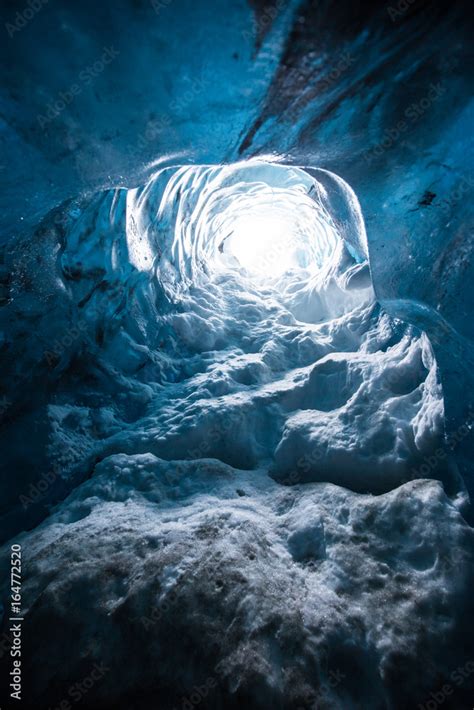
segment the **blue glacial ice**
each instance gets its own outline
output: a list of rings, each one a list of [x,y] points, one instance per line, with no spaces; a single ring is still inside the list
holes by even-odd
[[[93,710],[204,709],[354,710],[471,709],[474,686],[473,597],[474,394],[472,136],[472,9],[468,3],[448,0],[380,3],[245,0],[125,0],[72,3],[57,0],[43,5],[24,29],[1,42],[0,197],[0,447],[1,604],[8,609],[10,543],[24,546],[23,707],[58,708],[67,700]],[[0,631],[0,693],[8,674],[4,614]],[[82,75],[108,48],[115,58],[89,82]],[[80,93],[58,112],[53,106],[75,82]],[[18,10],[7,1],[0,8],[6,23]],[[97,667],[100,680],[85,686]]]
[[[375,299],[365,225],[357,197],[345,181],[328,171],[252,160],[223,166],[177,166],[159,170],[142,187],[110,189],[67,202],[44,219],[35,240],[12,251],[12,298],[3,310],[12,344],[6,364],[11,395],[34,390],[37,398],[6,427],[6,462],[19,473],[3,490],[12,510],[3,519],[5,538],[17,533],[27,553],[28,575],[25,581],[28,677],[37,702],[59,702],[89,658],[111,670],[90,692],[91,707],[134,707],[140,691],[148,704],[159,692],[163,707],[172,707],[208,683],[209,707],[403,707],[407,699],[420,701],[456,667],[465,667],[466,653],[461,620],[471,609],[472,531],[464,519],[470,499],[446,432],[444,391],[432,342],[422,328],[390,315]],[[63,665],[64,648],[42,630],[53,625],[77,645]],[[17,442],[29,430],[28,458]],[[31,467],[31,450],[38,452],[37,466]]]

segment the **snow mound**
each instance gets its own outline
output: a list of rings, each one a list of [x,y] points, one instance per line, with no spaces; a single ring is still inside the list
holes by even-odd
[[[297,708],[413,707],[429,698],[430,691],[452,681],[450,673],[472,659],[472,638],[461,622],[471,611],[473,533],[436,481],[415,480],[381,496],[360,495],[327,483],[283,488],[261,471],[237,471],[217,461],[167,462],[148,454],[129,456],[120,453],[99,463],[92,478],[75,491],[61,508],[37,530],[20,537],[26,556],[24,636],[28,677],[38,706],[60,702],[71,686],[87,677],[95,667],[104,671],[87,693],[88,708],[150,708],[157,697],[161,708],[184,707],[201,693],[205,707]],[[457,707],[465,707],[472,690],[472,678],[456,689]],[[74,645],[65,656],[63,638],[74,638]]]

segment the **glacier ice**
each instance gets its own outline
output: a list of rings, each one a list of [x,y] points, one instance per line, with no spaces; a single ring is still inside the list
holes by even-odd
[[[472,166],[472,5],[466,1],[371,2],[136,0],[39,3],[0,3],[4,28],[0,134],[0,341],[2,388],[0,395],[1,567],[0,694],[10,671],[8,628],[8,544],[22,542],[24,554],[23,708],[75,708],[79,686],[82,706],[97,710],[228,708],[427,710],[471,710],[474,686],[472,559],[474,420]],[[91,84],[82,83],[81,72],[112,46],[119,54]],[[59,114],[52,106],[77,83],[80,92]],[[30,6],[42,6],[25,28],[11,36],[11,23],[32,13]],[[357,192],[368,230],[352,192],[334,173],[342,176]]]
[[[84,666],[86,657],[113,669],[90,693],[96,707],[132,707],[161,693],[163,707],[173,707],[211,678],[210,707],[403,707],[407,698],[422,702],[431,688],[449,679],[448,671],[465,662],[473,642],[463,637],[461,618],[470,612],[469,587],[472,583],[472,532],[463,517],[469,503],[465,485],[446,437],[444,393],[434,349],[424,329],[389,314],[374,296],[364,222],[356,195],[342,179],[328,171],[256,160],[221,166],[180,166],[161,169],[142,187],[113,189],[69,201],[46,217],[31,243],[13,248],[11,299],[1,312],[9,339],[5,364],[12,399],[35,390],[30,406],[21,405],[3,433],[7,465],[19,471],[3,492],[11,511],[2,520],[4,539],[16,535],[24,544],[27,563],[25,637],[42,639],[41,648],[27,647],[27,670],[37,702],[57,703]],[[17,445],[26,428],[31,432],[30,451],[39,451],[35,468]],[[65,665],[61,665],[64,637],[78,640]],[[48,625],[62,630],[58,636],[42,632]]]
[[[91,663],[103,663],[110,671],[91,691],[91,707],[141,707],[186,707],[186,701],[211,679],[214,683],[206,707],[281,707],[328,708],[407,707],[407,700],[423,702],[431,689],[450,681],[450,673],[466,663],[465,650],[471,642],[461,620],[471,613],[472,533],[437,481],[415,480],[381,496],[360,495],[325,482],[282,488],[262,472],[237,470],[213,459],[181,462],[166,462],[150,454],[116,454],[99,463],[91,479],[79,487],[50,519],[26,539],[30,574],[25,586],[28,673],[34,698],[58,702],[71,682],[84,676]],[[65,664],[62,637],[76,640]],[[467,707],[471,693],[464,686],[457,707]],[[41,635],[41,647],[33,641]]]

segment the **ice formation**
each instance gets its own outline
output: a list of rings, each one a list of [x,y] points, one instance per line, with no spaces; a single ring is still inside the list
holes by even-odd
[[[23,541],[29,574],[25,582],[27,670],[36,702],[57,704],[76,680],[87,675],[92,660],[108,669],[87,696],[92,708],[137,708],[159,695],[162,708],[182,707],[205,688],[205,707],[402,708],[406,702],[423,702],[432,688],[449,681],[449,672],[466,663],[472,643],[460,630],[460,619],[470,612],[469,588],[472,583],[472,530],[463,519],[468,495],[446,438],[443,388],[430,338],[420,329],[390,316],[374,297],[364,223],[357,198],[345,181],[327,171],[255,160],[221,166],[182,166],[159,170],[143,187],[113,189],[66,203],[44,220],[33,242],[10,254],[14,276],[11,301],[3,311],[13,346],[6,364],[11,391],[39,391],[32,407],[9,425],[7,463],[19,473],[3,492],[12,512],[3,517],[3,533]],[[38,450],[37,469],[18,453],[18,437],[30,427],[30,450]],[[77,641],[65,665],[60,663],[65,638]],[[470,694],[465,683],[456,697],[461,704]]]

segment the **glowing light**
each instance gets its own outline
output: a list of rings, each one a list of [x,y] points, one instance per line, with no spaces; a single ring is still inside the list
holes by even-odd
[[[297,240],[294,230],[294,226],[287,219],[269,214],[257,214],[238,218],[235,222],[232,233],[226,241],[224,251],[236,258],[240,266],[253,274],[267,277],[278,276],[293,268],[298,266]]]

